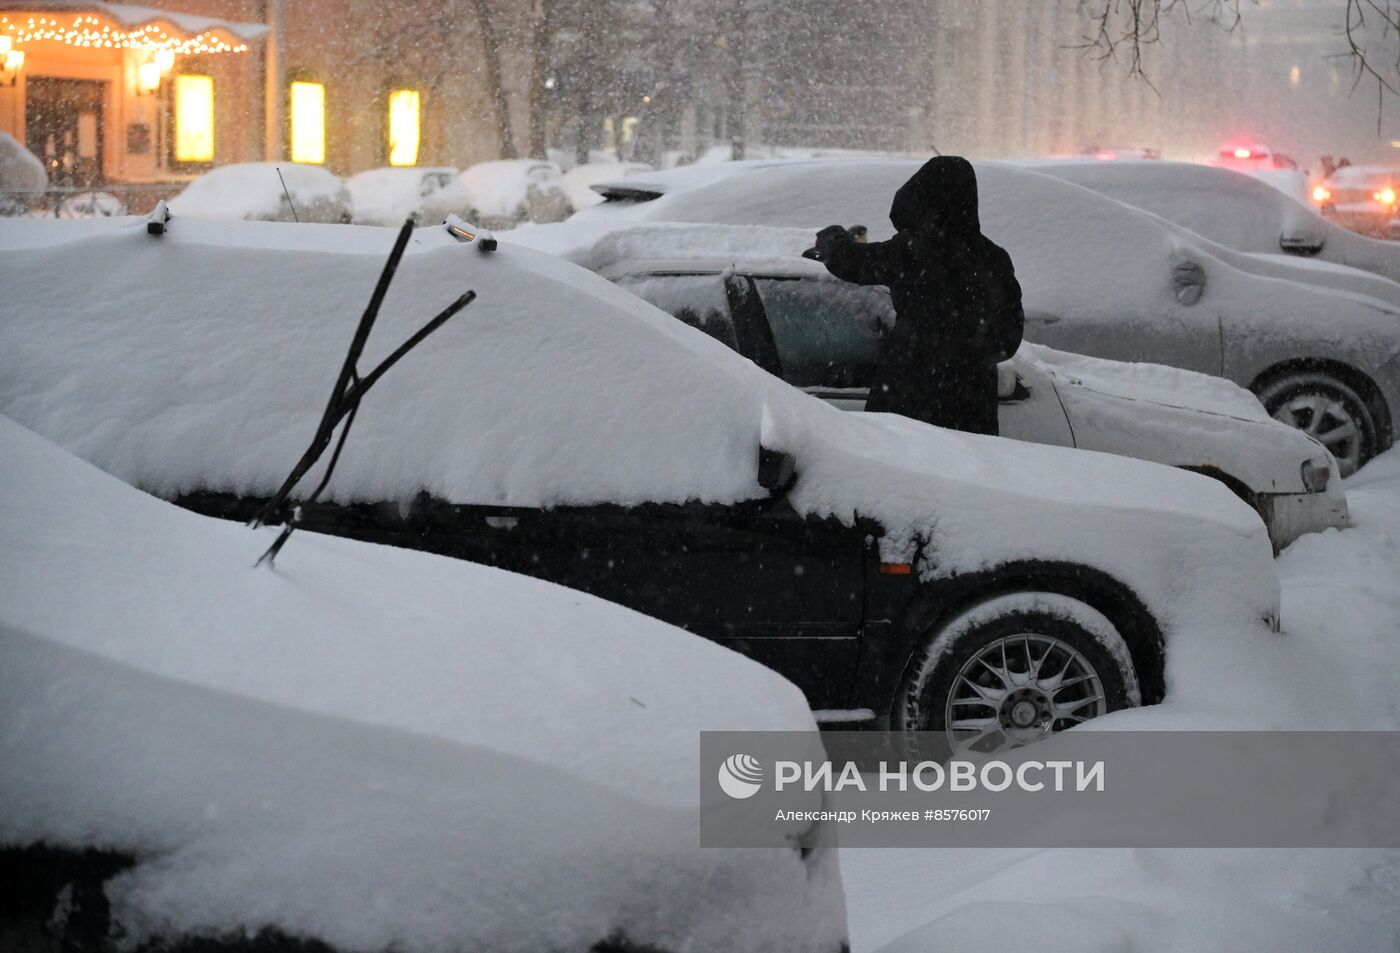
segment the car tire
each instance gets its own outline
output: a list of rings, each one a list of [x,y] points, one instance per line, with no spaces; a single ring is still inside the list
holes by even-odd
[[[1378,452],[1378,431],[1374,416],[1364,400],[1355,390],[1332,375],[1321,372],[1294,372],[1275,379],[1259,389],[1257,396],[1270,416],[1317,438],[1337,460],[1341,476],[1350,476]]]
[[[1080,600],[1051,592],[1019,592],[989,598],[930,628],[907,664],[894,702],[891,723],[912,750],[929,751],[927,731],[942,738],[941,751],[987,752],[1022,746],[1107,712],[1142,704],[1138,676],[1126,641],[1106,616]]]

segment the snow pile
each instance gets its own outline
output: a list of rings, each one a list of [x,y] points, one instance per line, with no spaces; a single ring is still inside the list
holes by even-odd
[[[18,190],[31,191],[41,191],[47,187],[48,182],[43,163],[11,134],[0,131],[0,191]]]
[[[417,167],[384,167],[359,173],[347,179],[345,184],[350,195],[356,223],[395,227],[401,225],[411,214],[421,224],[436,224],[444,221],[449,214],[456,214],[468,220],[475,219],[475,213],[461,187],[454,184],[458,171],[451,168]]]
[[[351,221],[352,209],[350,194],[341,180],[321,166],[297,163],[256,162],[221,166],[196,179],[169,203],[172,214],[202,218],[314,223],[338,223]]]
[[[554,163],[529,159],[487,161],[471,166],[459,175],[456,183],[472,208],[476,209],[483,225],[492,228],[504,228],[523,221],[540,222],[556,222],[568,217],[572,210],[560,170]]]
[[[563,184],[573,208],[580,209],[600,204],[603,200],[602,196],[591,188],[597,184],[624,179],[633,175],[652,172],[652,165],[636,162],[620,162],[615,160],[610,162],[592,162],[574,167],[563,175]]]
[[[772,672],[707,641],[583,594],[470,563],[306,533],[297,534],[272,570],[251,565],[274,534],[190,514],[125,486],[7,420],[0,419],[0,722],[0,845],[97,846],[132,854],[139,862],[109,885],[115,919],[133,941],[275,928],[349,950],[586,949],[615,932],[648,949],[836,950],[845,933],[835,855],[823,851],[803,862],[794,850],[699,851],[695,733],[704,729],[809,730],[814,725],[800,692]]]
[[[1265,949],[1336,953],[1388,949],[1400,929],[1400,851],[1392,850],[845,850],[842,857],[855,950],[921,953],[960,948],[975,923],[987,948],[1002,948],[999,938],[1035,936],[1038,947],[1101,953]],[[1164,705],[1095,720],[1095,729],[1129,726],[1146,730],[1221,728],[1400,730],[1400,589],[1400,449],[1391,449],[1345,482],[1354,526],[1303,537],[1280,555],[1285,633],[1271,644],[1239,647],[1223,639],[1178,668],[1173,694]]]

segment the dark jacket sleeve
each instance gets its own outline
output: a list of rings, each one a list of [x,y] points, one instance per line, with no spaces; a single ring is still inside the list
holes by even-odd
[[[819,234],[817,247],[829,272],[846,281],[863,285],[890,285],[906,274],[910,265],[908,242],[900,234],[885,242],[869,243],[858,243],[841,229],[829,229]]]

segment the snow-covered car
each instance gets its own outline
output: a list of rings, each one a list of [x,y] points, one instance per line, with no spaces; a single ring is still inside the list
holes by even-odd
[[[697,737],[702,729],[812,731],[814,724],[800,691],[767,669],[711,643],[620,607],[537,580],[432,555],[307,533],[294,536],[273,571],[252,564],[274,535],[184,511],[131,488],[5,418],[0,418],[0,851],[0,875],[9,886],[0,916],[5,949],[159,949],[396,951],[477,950],[841,951],[847,935],[835,846],[827,825],[794,824],[792,849],[701,850]]]
[[[534,159],[512,159],[481,162],[469,167],[458,176],[454,185],[478,213],[478,223],[488,228],[505,228],[525,222],[547,223],[560,221],[568,217],[573,211],[560,169],[555,163]]]
[[[386,226],[400,226],[411,214],[422,224],[439,224],[453,213],[470,221],[478,217],[463,188],[457,181],[458,169],[443,167],[383,167],[362,172],[347,178],[346,183],[352,202],[354,221],[358,224]]]
[[[342,180],[322,166],[288,162],[255,162],[219,166],[196,179],[168,203],[172,214],[199,218],[312,223],[347,223],[352,220],[353,206],[349,191]]]
[[[1114,163],[1091,167],[1068,163],[1034,164],[1035,170],[1064,179],[1175,222],[1208,239],[1240,251],[1269,256],[1285,255],[1297,262],[1331,263],[1381,275],[1393,281],[1400,281],[1400,246],[1357,234],[1323,217],[1315,209],[1250,176],[1229,170],[1185,163],[1163,162],[1146,167],[1143,163]]]
[[[594,190],[593,186],[603,182],[610,182],[632,175],[654,171],[653,167],[645,163],[625,161],[595,161],[576,166],[563,174],[563,182],[573,209],[580,209],[599,204],[603,201],[603,196]]]
[[[1397,204],[1400,200],[1400,170],[1384,167],[1362,166],[1347,166],[1336,170],[1313,188],[1312,196],[1323,216],[1350,230],[1382,239],[1390,238],[1390,223],[1396,218]]]
[[[1347,475],[1393,442],[1393,416],[1400,407],[1400,307],[1379,299],[1297,279],[1315,268],[1283,278],[1276,262],[1228,261],[1183,227],[1064,180],[1071,170],[1168,169],[1171,163],[1064,163],[1056,176],[1002,163],[978,163],[983,231],[1011,254],[1032,320],[1026,327],[1026,338],[1066,351],[1118,360],[1164,364],[1227,378],[1256,393],[1270,415],[1322,440]],[[634,191],[574,216],[578,227],[599,229],[642,221],[712,223],[818,228],[833,222],[867,225],[874,240],[893,233],[887,218],[890,198],[919,165],[914,162],[841,161],[765,165],[639,202]],[[1234,177],[1286,201],[1278,192],[1237,174],[1201,167],[1203,172]],[[653,190],[662,185],[659,174],[642,177]],[[1300,206],[1299,210],[1324,226],[1336,228]],[[1342,235],[1359,242],[1372,241],[1337,228]]]
[[[1022,440],[1122,454],[1201,472],[1221,480],[1260,513],[1278,550],[1304,533],[1347,525],[1347,507],[1335,461],[1318,441],[1269,417],[1252,394],[1225,380],[1175,368],[1082,357],[1027,343],[1000,369],[1000,435]],[[727,345],[776,376],[843,409],[863,410],[883,334],[896,320],[887,288],[854,286],[833,278],[822,265],[799,257],[812,235],[801,231],[695,226],[656,226],[612,233],[579,257],[583,264]],[[683,254],[686,249],[705,248],[704,255]]]
[[[22,215],[40,200],[48,186],[48,178],[43,162],[31,152],[10,133],[0,131],[0,216]]]
[[[491,253],[441,227],[418,229],[403,258],[363,358],[367,368],[469,288],[478,298],[400,362],[359,407],[352,435],[321,501],[300,507],[302,527],[434,551],[531,574],[601,596],[725,644],[789,676],[823,720],[944,730],[955,745],[1026,742],[1099,714],[1163,697],[1175,639],[1253,638],[1277,623],[1279,592],[1267,533],[1254,512],[1214,479],[1124,457],[946,431],[892,415],[844,413],[796,390],[727,347],[583,267],[504,241]],[[381,229],[209,223],[175,218],[157,239],[139,222],[71,223],[73,240],[63,243],[59,224],[0,223],[0,280],[7,289],[7,316],[0,324],[0,411],[126,481],[209,514],[243,518],[275,492],[311,437],[394,233]],[[197,305],[168,292],[176,281],[199,283]],[[1014,701],[997,679],[1020,682]]]
[[[1229,144],[1224,146],[1214,155],[1209,158],[1207,164],[1212,167],[1231,170],[1248,174],[1259,172],[1297,169],[1297,162],[1291,157],[1278,152],[1263,144]]]

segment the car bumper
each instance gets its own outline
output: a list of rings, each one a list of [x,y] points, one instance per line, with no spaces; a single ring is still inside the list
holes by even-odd
[[[1344,528],[1350,524],[1345,493],[1328,491],[1320,493],[1266,494],[1259,497],[1259,508],[1276,551],[1280,551],[1302,535],[1331,528]]]

